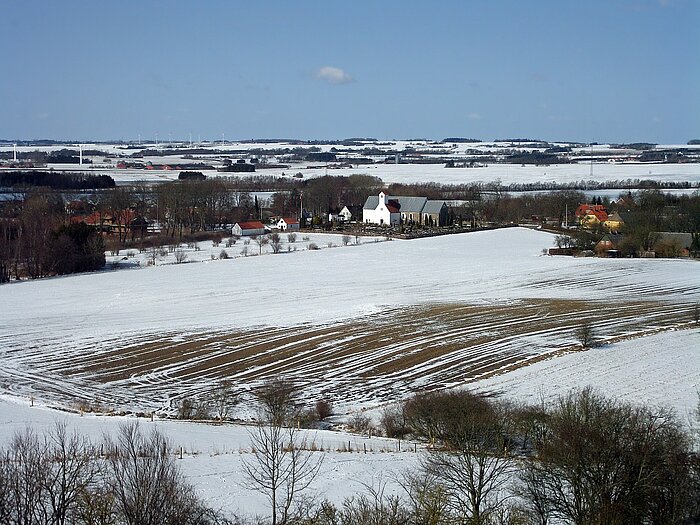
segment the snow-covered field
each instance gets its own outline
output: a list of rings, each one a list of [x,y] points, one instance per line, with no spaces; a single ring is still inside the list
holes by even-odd
[[[218,377],[232,377],[236,385],[249,388],[256,379],[282,373],[316,386],[307,393],[312,404],[321,394],[335,401],[338,422],[365,408],[376,418],[384,404],[396,402],[415,389],[466,387],[531,402],[552,399],[574,387],[593,386],[623,399],[673,407],[682,418],[695,407],[700,379],[700,328],[689,328],[694,306],[700,301],[700,263],[688,260],[600,259],[542,256],[542,250],[552,245],[553,236],[521,227],[408,241],[374,242],[345,246],[317,233],[320,249],[212,261],[213,245],[192,253],[190,265],[160,259],[155,266],[12,283],[0,287],[0,389],[0,446],[28,425],[41,433],[59,420],[97,440],[132,417],[67,414],[46,408],[55,404],[73,406],[74,400],[134,411],[165,407],[169,399],[206,390]],[[242,461],[250,455],[250,439],[245,426],[179,422],[141,419],[144,429],[156,427],[169,437],[175,450],[184,449],[180,467],[202,497],[214,507],[249,515],[265,513],[265,498],[243,486]],[[397,480],[403,470],[415,468],[424,452],[393,440],[363,437],[342,432],[310,431],[308,436],[322,451],[324,465],[312,488],[321,496],[337,502],[383,480],[391,491],[400,491]],[[573,331],[585,317],[608,344],[592,350],[577,352]],[[246,418],[251,412],[245,405],[233,415]]]
[[[575,352],[555,357],[515,370],[503,375],[476,382],[472,385],[477,389],[501,394],[509,398],[529,403],[537,403],[542,399],[548,402],[566,394],[570,389],[591,386],[610,396],[638,403],[673,408],[683,420],[699,406],[700,398],[700,328],[678,332],[672,331],[633,339],[580,352]]]
[[[609,163],[584,163],[543,166],[508,164],[493,164],[477,168],[446,168],[441,164],[387,164],[357,165],[352,167],[327,169],[323,166],[303,164],[282,168],[259,169],[253,175],[292,177],[300,172],[304,178],[313,178],[325,175],[342,176],[361,174],[379,177],[387,184],[396,183],[414,183],[433,182],[443,184],[465,184],[481,182],[488,183],[499,182],[504,185],[534,183],[572,183],[582,181],[617,181],[652,180],[660,183],[669,182],[681,182],[700,183],[700,163],[674,164],[643,164]],[[99,172],[112,176],[118,185],[139,182],[154,183],[176,180],[180,172],[171,170],[108,169]],[[227,177],[239,175],[208,170],[201,170],[207,177]],[[79,170],[81,166],[53,165],[55,169],[74,171]]]
[[[119,269],[212,261],[220,259],[266,255],[275,253],[270,243],[259,245],[255,239],[224,237],[221,242],[204,241],[178,244],[140,251],[134,248],[123,249],[113,252],[106,252],[107,269]],[[351,236],[342,234],[279,232],[280,241],[279,252],[286,254],[299,251],[327,249],[387,241],[387,237],[371,236]]]
[[[610,395],[629,401],[672,407],[682,419],[695,408],[700,377],[700,330],[694,329],[659,334],[553,358],[470,386],[485,391],[498,392],[510,398],[530,402],[539,402],[541,395],[548,401],[572,388],[591,385]],[[229,512],[246,515],[265,514],[267,507],[262,495],[245,487],[241,461],[250,457],[250,438],[246,427],[239,425],[213,425],[173,421],[155,421],[141,419],[140,424],[145,431],[156,428],[170,438],[175,456],[183,448],[183,458],[177,463],[199,494],[209,505]],[[365,484],[379,488],[380,483],[386,483],[388,493],[402,493],[398,481],[404,471],[415,469],[424,453],[423,446],[403,442],[400,453],[397,440],[365,437],[342,432],[308,431],[307,438],[325,451],[314,453],[323,457],[323,466],[311,489],[317,496],[339,503],[356,493],[366,493]],[[14,433],[30,427],[40,434],[51,429],[57,421],[64,421],[70,430],[75,430],[98,441],[105,435],[113,434],[120,425],[134,418],[68,414],[50,410],[40,405],[30,407],[27,399],[2,396],[0,400],[0,447],[8,443]]]
[[[123,410],[166,409],[183,396],[204,393],[222,377],[231,377],[244,391],[270,375],[285,374],[307,384],[310,403],[322,396],[331,397],[344,412],[359,406],[375,406],[421,388],[444,388],[491,376],[569,348],[576,344],[573,334],[583,318],[591,321],[603,340],[613,340],[689,322],[693,306],[700,300],[700,264],[687,260],[599,259],[542,256],[542,250],[552,245],[552,235],[520,228],[406,241],[381,242],[188,264],[168,264],[130,271],[111,271],[8,284],[0,287],[0,300],[6,313],[0,331],[0,387],[18,394],[70,403],[99,404]]]
[[[573,153],[582,163],[543,166],[508,164],[496,164],[475,168],[445,168],[443,164],[389,164],[379,163],[340,168],[317,162],[291,162],[283,155],[266,159],[273,164],[287,164],[287,168],[265,168],[260,166],[255,175],[285,176],[290,177],[300,173],[306,178],[330,175],[368,174],[379,177],[387,184],[429,182],[448,184],[464,184],[478,182],[500,182],[504,185],[526,183],[568,183],[582,181],[604,181],[645,179],[660,182],[700,182],[700,163],[668,164],[599,161],[597,155],[617,155],[621,161],[635,151],[624,149],[613,149],[609,145],[579,146],[573,145]],[[175,169],[170,170],[116,169],[116,157],[126,157],[148,149],[147,155],[136,160],[146,163],[150,162],[157,168],[164,164],[174,166],[185,163],[199,162],[216,167],[222,165],[221,152],[243,155],[250,150],[293,150],[301,145],[281,142],[269,143],[242,143],[230,142],[224,145],[217,143],[194,144],[212,153],[190,156],[152,154],[154,150],[171,149],[172,144],[144,144],[141,149],[107,144],[83,144],[84,149],[102,150],[106,154],[90,157],[93,164],[77,165],[61,164],[49,165],[56,170],[79,170],[100,172],[112,176],[118,184],[141,182],[154,183],[177,179],[179,171]],[[353,156],[362,156],[362,150],[367,146],[381,153],[370,155],[375,162],[381,162],[394,151],[420,152],[461,161],[470,149],[498,157],[514,151],[533,151],[532,145],[505,142],[457,143],[443,144],[425,141],[407,141],[397,140],[380,143],[366,143],[354,146],[340,146],[336,144],[316,144],[321,151],[330,151],[334,147],[341,149],[351,164]],[[77,150],[78,144],[46,146],[19,146],[16,151],[23,153],[37,150],[51,152],[66,148]],[[656,147],[699,151],[700,147],[684,145],[660,145]],[[205,174],[210,177],[239,175],[205,170]],[[13,145],[0,145],[0,152],[12,152]],[[180,143],[174,146],[186,148],[187,144]],[[105,160],[105,155],[113,157]]]

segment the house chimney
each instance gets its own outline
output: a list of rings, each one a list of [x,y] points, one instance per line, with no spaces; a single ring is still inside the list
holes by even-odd
[[[387,203],[387,201],[386,196],[384,192],[380,192],[379,195],[379,204],[383,204],[386,205]]]

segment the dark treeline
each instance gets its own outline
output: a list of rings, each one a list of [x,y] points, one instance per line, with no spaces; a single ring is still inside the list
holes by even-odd
[[[31,197],[22,202],[5,203],[0,218],[0,283],[7,282],[11,279],[32,278],[98,270],[105,266],[105,247],[103,239],[96,228],[82,223],[70,223],[67,217],[63,200],[57,195],[48,196],[41,195]]]
[[[23,161],[28,161],[38,164],[54,163],[59,164],[75,164],[79,163],[80,157],[80,151],[78,150],[66,148],[50,152],[37,150],[28,152],[17,152],[17,159]],[[91,160],[85,157],[92,156],[106,155],[104,151],[98,150],[86,150],[83,150],[83,164],[90,164]],[[0,159],[9,160],[13,158],[14,152],[0,152]]]
[[[229,229],[236,222],[284,217],[313,219],[313,224],[329,227],[328,214],[338,212],[344,205],[350,208],[356,221],[361,221],[362,207],[367,197],[385,190],[389,195],[422,196],[451,203],[448,224],[472,227],[532,223],[557,227],[576,224],[574,213],[578,205],[588,200],[581,191],[528,192],[515,196],[502,191],[500,186],[483,184],[445,185],[434,183],[385,185],[379,178],[366,175],[326,176],[310,179],[280,178],[268,176],[216,178],[201,180],[183,180],[154,185],[119,186],[97,191],[79,201],[67,202],[59,192],[44,191],[28,193],[20,199],[0,202],[0,282],[11,278],[38,277],[97,268],[100,259],[95,256],[99,245],[95,240],[86,241],[78,231],[59,231],[60,227],[79,222],[86,222],[105,235],[110,248],[141,239],[151,232],[172,240],[199,233]],[[625,224],[620,233],[628,234],[631,254],[649,245],[652,232],[688,232],[697,236],[700,232],[700,194],[675,195],[651,189],[636,192],[620,203],[600,199],[610,212],[625,212]],[[600,230],[580,230],[581,248],[588,249],[607,232]],[[59,246],[70,247],[72,262],[62,264]],[[272,193],[265,200],[254,193]],[[75,261],[76,254],[84,254],[85,261]]]
[[[604,181],[582,180],[567,183],[555,182],[513,183],[506,185],[498,183],[486,183],[481,186],[487,191],[510,192],[541,191],[575,190],[582,191],[605,190],[629,190],[652,189],[687,189],[700,188],[699,183],[666,181],[659,181],[640,179],[627,179],[623,180]]]
[[[507,156],[504,160],[509,163],[542,165],[559,164],[564,164],[572,162],[567,157],[559,156],[554,154],[535,151],[531,152],[520,152]]]
[[[77,173],[51,172],[42,171],[13,171],[9,172],[0,172],[0,188],[9,188],[18,189],[29,187],[42,187],[61,190],[88,190],[110,188],[115,187],[115,181],[111,176],[105,175],[96,175]]]

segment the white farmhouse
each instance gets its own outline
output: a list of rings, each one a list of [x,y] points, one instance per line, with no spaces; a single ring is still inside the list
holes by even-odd
[[[350,210],[349,210],[347,206],[344,206],[341,210],[338,215],[339,220],[343,221],[344,222],[350,222],[352,218],[352,214]]]
[[[366,224],[391,225],[400,225],[401,215],[399,209],[398,202],[388,199],[384,192],[380,192],[378,196],[369,196],[367,199],[363,208],[363,222]]]
[[[277,228],[283,231],[299,231],[300,227],[298,220],[288,217],[284,217],[279,220],[277,224]]]

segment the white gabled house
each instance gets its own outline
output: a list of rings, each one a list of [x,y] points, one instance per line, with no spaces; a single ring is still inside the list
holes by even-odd
[[[286,217],[282,217],[277,223],[277,228],[282,231],[299,231],[300,227],[298,220],[294,218]]]
[[[232,231],[232,235],[240,237],[247,236],[251,236],[264,235],[266,231],[265,227],[262,222],[256,221],[250,221],[244,222],[237,223],[233,226]]]
[[[367,199],[363,208],[363,223],[368,224],[389,225],[391,226],[400,224],[401,218],[398,202],[388,199],[384,192],[380,192],[378,196],[369,196]]]
[[[347,206],[344,206],[341,210],[338,215],[339,219],[343,221],[344,222],[350,222],[352,218],[352,214],[350,210],[349,210]]]

